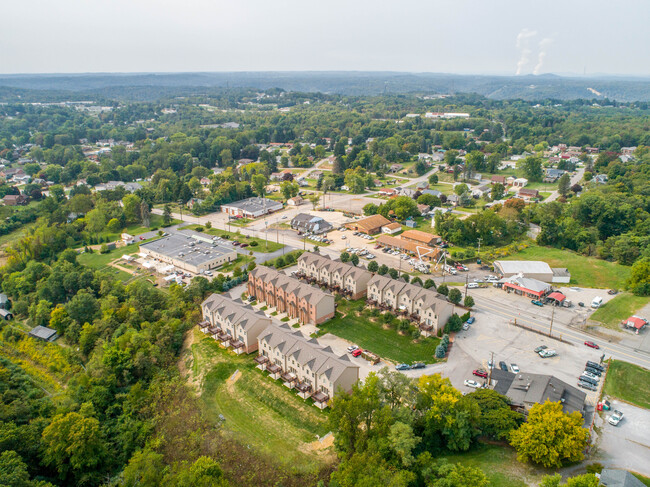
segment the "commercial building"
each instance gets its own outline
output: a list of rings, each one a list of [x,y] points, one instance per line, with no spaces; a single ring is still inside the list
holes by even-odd
[[[514,373],[495,368],[491,372],[491,380],[496,382],[494,390],[508,397],[511,401],[512,408],[527,415],[533,405],[543,403],[548,400],[552,402],[561,402],[564,413],[569,414],[576,411],[584,415],[584,410],[586,394],[577,388],[569,385],[553,376],[540,374],[524,373]]]
[[[382,227],[382,232],[385,234],[392,235],[398,233],[402,230],[402,226],[399,223],[395,222],[389,224]]]
[[[291,222],[291,228],[292,228],[302,233],[308,232],[314,234],[319,234],[326,233],[333,230],[333,226],[322,218],[318,216],[314,216],[306,213],[300,213],[294,217]]]
[[[383,226],[389,225],[391,221],[381,215],[373,215],[366,218],[356,221],[345,224],[346,227],[352,230],[364,233],[369,235],[373,235],[377,234],[381,232]]]
[[[302,254],[298,260],[298,276],[307,278],[319,284],[326,285],[330,290],[339,291],[347,295],[352,299],[359,299],[366,295],[368,282],[372,276],[372,273],[363,268],[357,267],[349,263],[344,263],[339,260],[333,260],[328,257],[315,253],[306,252]]]
[[[429,246],[433,246],[439,244],[442,240],[440,236],[418,230],[407,230],[401,235],[401,239],[423,245]]]
[[[304,399],[312,398],[317,407],[324,409],[337,391],[349,392],[354,384],[359,380],[359,367],[353,364],[346,355],[337,356],[330,347],[324,347],[315,339],[308,339],[299,332],[284,324],[280,326],[270,325],[258,336],[258,344],[259,354],[255,360],[259,369],[268,371],[274,379],[281,379],[287,387],[296,389],[299,395]]]
[[[412,241],[404,240],[403,238],[395,237],[388,235],[382,235],[377,238],[377,243],[388,248],[411,254],[425,261],[431,261],[436,260],[442,251],[436,248],[432,248],[423,244],[418,244]]]
[[[542,261],[534,261],[496,260],[493,265],[496,273],[501,277],[510,277],[518,275],[525,277],[531,278],[546,282],[559,283],[569,283],[571,278],[570,272],[565,268],[552,268],[546,263]]]
[[[264,302],[269,306],[274,307],[281,313],[287,313],[289,318],[296,318],[303,323],[319,324],[333,317],[335,313],[334,295],[288,276],[274,269],[263,266],[258,266],[249,274],[248,287],[248,294],[254,297],[259,301]]]
[[[184,233],[180,232],[140,245],[140,253],[164,263],[174,266],[184,271],[199,274],[219,267],[224,264],[236,260],[237,256],[236,252],[230,248],[220,246],[207,237],[192,233]]]
[[[231,216],[239,216],[249,218],[256,218],[282,209],[283,207],[282,203],[266,198],[252,197],[250,198],[231,203],[221,205],[221,211],[230,215]]]
[[[516,294],[525,296],[532,299],[540,300],[550,293],[552,289],[550,285],[544,282],[535,279],[518,276],[511,276],[513,277],[503,278],[496,283],[497,286],[508,292],[513,292]]]
[[[258,336],[271,324],[271,320],[263,312],[255,310],[240,300],[233,300],[223,295],[211,294],[201,305],[204,321],[198,325],[202,332],[209,335],[226,347],[231,347],[237,354],[250,353],[258,349]]]
[[[433,289],[426,289],[418,285],[407,283],[400,279],[393,279],[375,274],[368,283],[367,297],[369,304],[376,305],[385,309],[389,309],[408,316],[419,323],[419,327],[423,335],[428,336],[434,335],[443,328],[453,313],[453,305]]]

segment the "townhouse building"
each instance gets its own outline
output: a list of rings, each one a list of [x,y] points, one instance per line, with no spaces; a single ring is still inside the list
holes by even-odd
[[[279,313],[286,313],[291,318],[296,318],[303,323],[320,324],[335,316],[335,302],[333,295],[271,268],[263,266],[259,266],[249,273],[248,288],[248,295],[255,297],[258,301],[265,302],[268,306],[275,307]]]
[[[298,260],[298,275],[309,279],[320,284],[326,285],[331,290],[341,291],[352,299],[359,299],[366,295],[368,282],[372,276],[372,273],[362,268],[357,267],[349,263],[344,263],[337,259],[333,260],[328,257],[315,253],[303,253]]]
[[[437,334],[438,330],[443,328],[453,313],[453,305],[446,300],[446,298],[432,289],[426,289],[418,285],[411,284],[404,281],[383,276],[375,275],[368,281],[367,298],[369,303],[384,308],[406,315],[417,322],[421,333],[425,336],[431,336]]]
[[[259,354],[255,359],[258,368],[269,372],[272,378],[282,380],[285,386],[297,389],[299,395],[304,399],[312,398],[317,407],[324,409],[337,391],[350,392],[354,383],[359,380],[359,367],[353,364],[346,355],[340,356],[335,354],[329,346],[324,347],[315,339],[310,339],[285,324],[278,326],[271,324],[258,336],[258,346]]]
[[[258,337],[271,323],[271,319],[266,317],[264,313],[244,304],[241,300],[233,300],[223,295],[211,294],[201,305],[202,312],[204,321],[199,324],[199,328],[204,334],[208,334],[226,348],[232,348],[237,354],[250,353],[258,349]]]

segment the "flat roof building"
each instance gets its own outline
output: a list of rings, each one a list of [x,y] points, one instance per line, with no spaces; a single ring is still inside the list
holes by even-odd
[[[252,197],[243,200],[221,205],[221,211],[232,216],[240,216],[248,218],[255,218],[281,210],[283,207],[282,203],[266,198]]]
[[[238,254],[230,248],[220,246],[209,238],[197,234],[180,232],[140,245],[140,252],[159,261],[169,264],[188,272],[199,274],[209,270],[217,268],[226,263],[236,260]]]
[[[496,273],[501,277],[510,277],[520,275],[524,277],[531,278],[546,282],[559,283],[569,283],[571,276],[567,268],[551,268],[546,262],[540,261],[496,260],[493,265]]]

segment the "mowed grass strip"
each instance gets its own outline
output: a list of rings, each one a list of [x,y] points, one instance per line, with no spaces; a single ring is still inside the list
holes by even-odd
[[[640,366],[617,360],[611,360],[604,388],[604,393],[643,408],[650,409],[650,370],[642,368]]]
[[[270,253],[281,249],[285,246],[272,240],[275,235],[272,229],[268,236],[269,238],[267,243],[264,238],[253,237],[248,235],[240,234],[215,228],[208,228],[201,225],[191,224],[180,228],[183,229],[196,230],[197,227],[203,227],[202,233],[215,236],[226,237],[231,241],[236,240],[243,243],[248,243],[249,247],[245,249],[260,253]],[[252,242],[256,242],[257,246],[249,246]]]
[[[621,321],[633,315],[650,301],[649,297],[636,296],[629,293],[622,293],[617,296],[608,302],[603,304],[592,314],[591,319],[602,323],[607,327],[614,329],[620,329],[620,325]]]
[[[445,459],[453,464],[460,463],[465,466],[480,468],[485,474],[490,482],[490,487],[525,487],[529,485],[536,485],[544,473],[542,470],[528,464],[522,464],[516,460],[516,454],[512,448],[505,446],[488,445],[480,443],[468,452],[450,455],[443,455],[440,459]]]
[[[325,333],[330,333],[345,339],[378,355],[382,358],[401,363],[409,363],[416,362],[435,363],[434,352],[440,340],[436,337],[420,338],[415,343],[409,332],[405,335],[400,335],[395,328],[385,329],[379,319],[372,321],[365,311],[360,317],[356,315],[366,309],[365,301],[349,301],[341,300],[335,318],[320,325],[320,330]]]
[[[591,288],[623,288],[632,268],[612,262],[585,256],[566,250],[534,245],[502,259],[503,260],[538,260],[546,262],[552,267],[568,268],[571,275],[571,284]]]
[[[330,455],[320,455],[305,448],[306,444],[317,441],[316,435],[324,436],[329,430],[327,424],[328,413],[321,411],[299,397],[293,392],[254,367],[253,354],[240,356],[220,348],[216,342],[195,329],[196,339],[192,347],[194,375],[204,373],[201,396],[207,416],[217,424],[220,413],[225,419],[223,426],[238,443],[249,446],[272,460],[298,472],[314,472],[333,459]],[[228,380],[237,369],[242,374],[234,384]]]

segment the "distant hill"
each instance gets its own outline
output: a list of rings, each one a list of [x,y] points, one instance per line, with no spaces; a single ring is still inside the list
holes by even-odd
[[[0,92],[5,100],[11,92],[20,97],[34,91],[56,93],[56,97],[73,95],[77,99],[82,96],[135,99],[150,98],[194,91],[198,88],[210,89],[237,88],[269,89],[280,88],[289,91],[318,92],[352,95],[371,95],[385,93],[412,93],[433,94],[476,93],[494,99],[522,99],[530,101],[550,99],[564,100],[575,99],[607,99],[625,102],[632,101],[650,101],[650,79],[614,77],[589,78],[567,77],[553,75],[527,76],[482,76],[421,73],[379,72],[227,72],[220,73],[65,74],[45,75],[0,75]],[[159,88],[148,93],[143,87]]]

